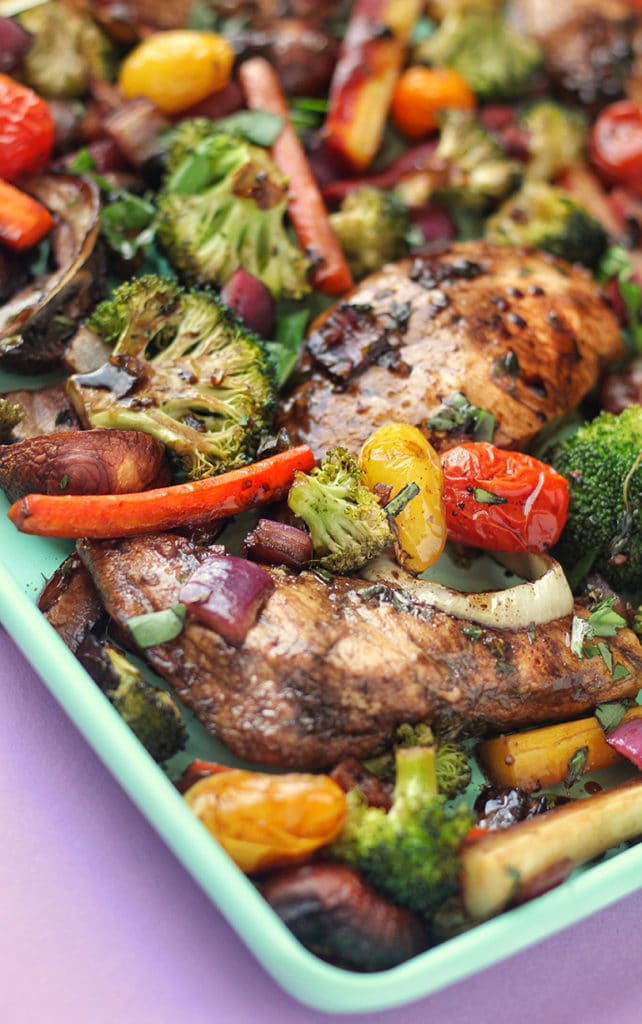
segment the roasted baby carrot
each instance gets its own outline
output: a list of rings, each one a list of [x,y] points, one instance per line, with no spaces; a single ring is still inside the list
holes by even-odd
[[[277,75],[267,60],[259,57],[245,61],[239,68],[238,76],[248,108],[266,110],[283,118],[283,127],[271,150],[274,161],[289,180],[288,212],[300,244],[315,262],[312,279],[316,288],[328,295],[340,295],[350,289],[353,283],[351,273],[340,244],[330,224],[325,204],[298,136],[289,119],[288,106]]]
[[[37,535],[70,538],[117,538],[184,526],[193,526],[228,517],[243,511],[284,497],[297,470],[308,472],[314,465],[314,457],[310,448],[304,445],[286,451],[248,466],[219,475],[179,485],[122,495],[54,495],[30,494],[15,502],[7,513],[16,527],[23,532]]]
[[[53,227],[53,219],[48,209],[33,197],[5,181],[0,180],[0,242],[15,250],[22,250],[37,244]]]

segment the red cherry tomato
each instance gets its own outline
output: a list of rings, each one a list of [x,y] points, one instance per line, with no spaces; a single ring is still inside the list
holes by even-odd
[[[546,464],[528,455],[500,449],[489,443],[481,442],[458,445],[442,454],[442,464],[444,475],[444,498],[448,536],[451,540],[495,551],[545,551],[556,543],[566,520],[569,498],[569,489],[566,479]]]
[[[622,100],[609,105],[599,114],[592,128],[589,145],[589,151],[591,162],[604,182],[610,185],[624,185],[637,191],[642,191],[642,105],[629,100]]]
[[[11,182],[21,176],[41,170],[47,164],[53,148],[55,131],[53,118],[46,102],[33,91],[4,74],[0,74],[0,178]]]

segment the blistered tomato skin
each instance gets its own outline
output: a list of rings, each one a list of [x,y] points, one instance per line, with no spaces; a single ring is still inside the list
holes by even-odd
[[[126,99],[142,96],[147,97],[164,113],[177,114],[221,89],[229,82],[234,56],[231,44],[222,36],[217,33],[192,30],[175,30],[155,33],[149,36],[127,55],[121,65],[119,76],[119,86]]]
[[[639,194],[642,192],[642,105],[630,100],[622,100],[609,105],[599,114],[592,128],[589,143],[589,153],[591,162],[604,182],[609,185],[621,185],[632,189]]]
[[[416,427],[400,423],[391,423],[378,428],[363,445],[359,461],[365,482],[372,490],[378,483],[392,487],[391,498],[397,495],[405,485],[415,482],[420,491],[394,519],[397,537],[396,556],[401,566],[414,573],[420,573],[434,563],[442,553],[446,539],[445,511],[442,496],[443,475],[439,455]]]
[[[556,543],[566,521],[569,499],[569,489],[566,479],[545,463],[522,453],[500,449],[489,443],[478,442],[457,446],[443,453],[444,489],[448,535],[451,540],[490,550],[513,552],[545,552]]]
[[[39,171],[45,167],[51,155],[55,134],[54,121],[47,103],[33,91],[4,74],[0,74],[0,178],[11,183],[22,176]]]
[[[346,811],[345,793],[329,776],[303,773],[272,774],[238,769],[231,769],[202,779],[189,788],[183,797],[208,830],[219,842],[241,870],[250,873],[301,862],[309,858],[316,850],[332,841],[342,828]]]

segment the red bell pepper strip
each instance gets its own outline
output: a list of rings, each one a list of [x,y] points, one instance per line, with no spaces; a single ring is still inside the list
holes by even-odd
[[[0,242],[12,249],[18,251],[28,248],[36,244],[52,229],[54,221],[48,209],[36,199],[12,185],[0,179]]]

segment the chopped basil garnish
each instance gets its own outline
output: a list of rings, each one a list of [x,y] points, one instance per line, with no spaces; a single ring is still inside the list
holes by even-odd
[[[611,675],[614,680],[625,678],[629,675],[629,671],[620,662],[614,665],[612,652],[607,644],[599,641],[595,644],[591,643],[595,638],[613,637],[617,631],[626,625],[626,620],[613,609],[615,597],[608,597],[595,606],[587,619],[574,615],[571,627],[571,651],[579,658],[601,656]]]
[[[473,625],[474,626],[470,626],[462,627],[461,633],[471,642],[475,642],[481,638],[483,631],[481,627]]]
[[[161,611],[135,616],[127,620],[126,624],[138,646],[142,648],[154,646],[172,640],[181,634],[184,625],[186,609],[184,604],[177,604]]]
[[[610,701],[599,704],[595,709],[595,716],[606,734],[617,727],[631,704],[629,701]],[[617,671],[618,664],[614,667]],[[624,668],[623,665],[618,667]],[[613,673],[614,678],[616,673]]]
[[[419,494],[419,487],[414,481],[405,485],[394,498],[389,501],[384,507],[384,510],[389,519],[393,519],[403,511],[411,500]]]
[[[494,435],[495,423],[495,417],[487,411],[471,404],[463,393],[457,392],[443,400],[443,406],[439,409],[425,422],[428,429],[450,432],[458,430],[471,435],[475,441],[491,441]]]
[[[580,778],[584,771],[588,756],[588,746],[585,746],[575,751],[568,762],[568,771],[563,781],[565,786],[570,787]]]

